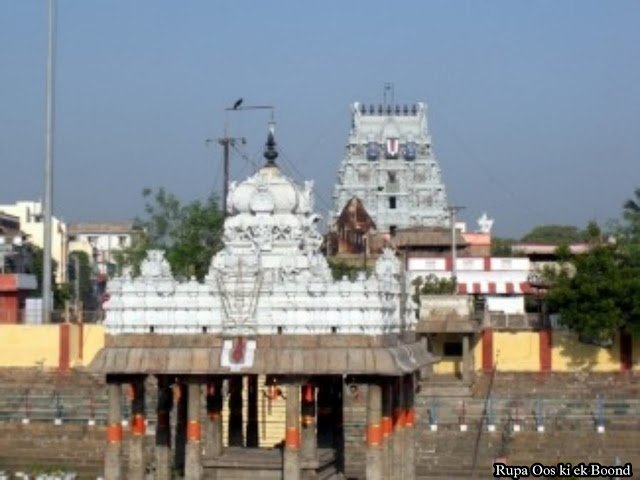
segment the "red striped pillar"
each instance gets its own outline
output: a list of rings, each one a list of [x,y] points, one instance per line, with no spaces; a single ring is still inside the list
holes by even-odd
[[[540,371],[542,373],[547,373],[551,372],[552,366],[552,332],[550,328],[545,328],[539,331],[539,349]]]
[[[491,373],[493,369],[494,365],[493,344],[493,331],[491,328],[487,328],[482,331],[482,367],[484,373]]]
[[[70,367],[70,324],[66,323],[61,323],[59,326],[59,370],[63,372],[67,372]]]

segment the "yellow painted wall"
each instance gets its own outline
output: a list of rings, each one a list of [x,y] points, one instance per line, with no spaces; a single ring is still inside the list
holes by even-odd
[[[95,324],[83,324],[83,356],[82,365],[89,365],[99,350],[103,348],[105,343],[105,329],[103,325]]]
[[[476,339],[472,345],[473,350],[472,351],[472,355],[474,359],[474,367],[476,371],[482,371],[483,363],[482,365],[483,351],[482,332],[480,332],[476,335]]]
[[[437,375],[456,375],[460,376],[462,373],[462,357],[444,357],[444,342],[457,342],[461,341],[459,336],[454,334],[436,334],[431,337],[431,347],[435,356],[439,357],[440,361],[433,365],[433,372]]]
[[[554,330],[552,338],[552,371],[568,371],[587,370],[597,372],[619,372],[621,368],[620,357],[620,339],[616,337],[611,348],[604,348],[579,342],[576,335],[572,333]],[[636,341],[636,345],[640,348],[640,343]]]
[[[497,371],[528,372],[537,372],[540,368],[540,362],[539,349],[540,341],[538,332],[525,331],[515,332],[502,332],[494,331],[493,338],[493,346],[494,364],[497,364]]]
[[[59,325],[0,325],[0,367],[35,367],[41,365],[46,368],[57,368],[59,360]]]

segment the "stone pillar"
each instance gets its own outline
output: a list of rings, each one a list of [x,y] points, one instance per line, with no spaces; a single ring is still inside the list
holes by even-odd
[[[471,366],[470,345],[469,347],[470,339],[470,335],[465,332],[462,336],[462,379],[465,384],[471,381]]]
[[[405,376],[403,384],[404,386],[403,398],[404,402],[404,460],[404,480],[415,480],[415,457],[414,434],[415,419],[414,400],[414,378],[413,373]]]
[[[184,384],[180,383],[174,387],[174,400],[176,404],[175,446],[174,459],[174,467],[179,475],[184,475],[185,463],[185,451],[187,419],[188,390]]]
[[[380,384],[371,383],[368,385],[367,406],[366,448],[366,480],[383,480],[382,439],[381,417],[382,411],[382,390]]]
[[[144,377],[134,380],[130,385],[131,413],[130,430],[131,428],[131,437],[129,443],[129,458],[127,479],[134,480],[144,480],[145,470],[146,464],[144,456],[144,436],[146,432],[145,415],[145,396]]]
[[[302,387],[301,410],[301,455],[303,459],[316,460],[318,457],[318,446],[316,430],[316,401],[315,388],[311,383],[307,383]]]
[[[107,428],[106,432],[107,442],[104,460],[104,466],[105,480],[119,480],[123,479],[122,472],[122,437],[123,439],[122,424],[121,397],[122,391],[120,383],[108,383],[108,407]]]
[[[258,407],[258,375],[250,375],[247,377],[248,383],[247,421],[246,428],[246,447],[256,448],[259,447],[259,433],[258,426],[259,428]]]
[[[156,480],[171,480],[171,460],[170,456],[171,444],[171,412],[173,405],[173,393],[167,377],[161,376],[158,378],[157,409],[157,421],[155,443],[156,473]]]
[[[235,446],[244,447],[244,438],[242,429],[243,417],[243,408],[242,391],[243,387],[242,380],[242,376],[232,376],[229,380],[229,397],[228,444],[230,446]]]
[[[206,403],[208,420],[206,424],[205,435],[205,454],[207,458],[217,458],[221,455],[223,446],[222,423],[222,407],[223,403],[222,394],[222,379],[216,379],[207,386],[207,392]]]
[[[185,457],[185,480],[200,480],[202,477],[201,452],[201,428],[200,415],[201,393],[200,383],[188,383],[188,397],[186,438]]]
[[[300,453],[300,432],[299,428],[300,406],[300,394],[298,385],[289,385],[286,389],[286,421],[285,444],[283,459],[283,480],[300,480],[301,476]]]
[[[404,451],[405,446],[404,437],[404,399],[402,383],[402,377],[396,377],[394,380],[393,390],[394,390],[393,400],[392,421],[393,426],[392,441],[392,474],[391,478],[394,480],[404,480]]]
[[[393,393],[391,380],[387,378],[383,381],[382,394],[382,409],[381,424],[383,441],[382,445],[383,455],[383,478],[391,478],[392,472],[392,467],[391,463],[392,457],[392,433],[393,429],[392,424],[392,399]]]

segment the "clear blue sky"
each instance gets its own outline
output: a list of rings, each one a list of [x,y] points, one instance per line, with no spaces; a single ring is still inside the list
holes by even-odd
[[[462,216],[472,224],[484,210],[496,219],[495,234],[519,236],[538,223],[586,224],[591,218],[602,222],[619,215],[622,203],[640,183],[640,2],[636,1],[352,1],[301,2],[297,1],[101,1],[59,0],[58,33],[55,214],[67,220],[126,220],[141,212],[141,188],[163,186],[185,200],[204,196],[221,185],[220,148],[205,146],[205,138],[221,136],[225,122],[224,108],[241,96],[246,103],[275,104],[279,143],[286,157],[281,163],[290,173],[289,160],[305,179],[314,179],[321,199],[316,205],[325,213],[349,129],[349,102],[378,102],[384,82],[394,82],[396,99],[402,102],[427,101],[435,148],[452,203],[468,207]],[[0,203],[41,197],[43,181],[46,42],[46,0],[2,0],[0,10]],[[266,129],[266,115],[255,113],[227,119],[233,134],[247,137],[246,154],[258,158]],[[242,178],[253,168],[238,155],[234,156],[233,177]]]

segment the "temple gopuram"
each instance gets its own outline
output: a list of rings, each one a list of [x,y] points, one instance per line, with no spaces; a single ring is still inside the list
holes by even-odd
[[[363,272],[355,279],[334,280],[321,248],[322,238],[317,228],[319,218],[314,212],[312,181],[299,186],[283,174],[276,163],[278,154],[272,130],[265,146],[265,165],[247,180],[230,185],[224,229],[224,247],[212,259],[205,281],[175,279],[162,251],[150,251],[135,278],[129,271],[110,282],[105,324],[108,333],[106,343],[89,368],[106,376],[109,405],[104,471],[106,480],[155,478],[218,479],[415,479],[414,442],[414,397],[420,377],[433,361],[424,344],[415,339],[415,307],[410,299],[402,265],[390,249],[383,250],[369,276]],[[129,422],[124,422],[123,410],[130,410]]]

